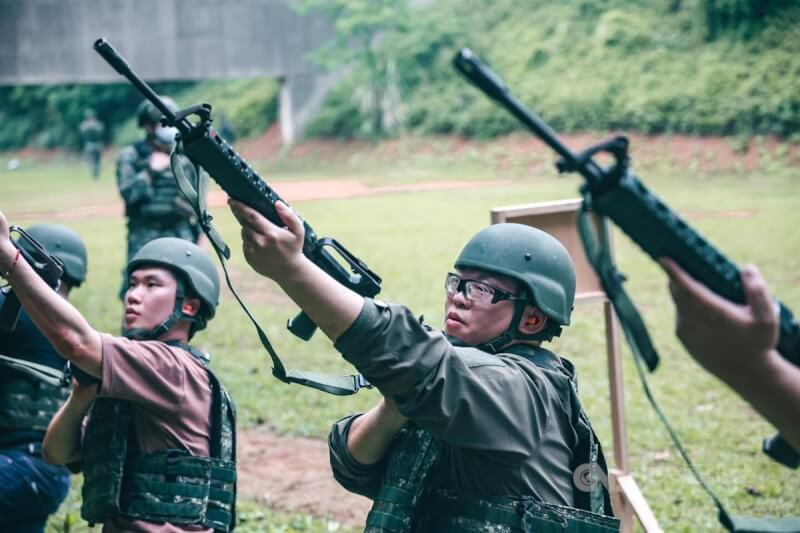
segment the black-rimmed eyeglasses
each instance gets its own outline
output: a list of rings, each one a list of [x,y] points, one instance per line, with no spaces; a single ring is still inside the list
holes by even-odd
[[[446,293],[449,298],[453,298],[457,292],[461,292],[469,300],[474,302],[494,304],[506,300],[520,300],[520,296],[482,282],[475,280],[461,278],[458,274],[452,273],[448,273],[446,277],[445,284]]]

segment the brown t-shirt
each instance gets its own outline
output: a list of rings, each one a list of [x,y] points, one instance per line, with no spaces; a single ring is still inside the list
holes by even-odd
[[[145,454],[176,448],[188,450],[192,455],[209,456],[210,414],[212,398],[207,370],[189,352],[158,341],[133,341],[125,338],[102,335],[102,382],[98,396],[130,401],[133,405],[133,417],[138,447]],[[198,526],[179,527],[172,525],[128,520],[118,517],[104,523],[103,532],[153,532],[212,531]]]

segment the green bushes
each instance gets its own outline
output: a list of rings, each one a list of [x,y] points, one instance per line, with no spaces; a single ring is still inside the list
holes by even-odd
[[[129,142],[141,135],[135,123],[135,111],[143,97],[129,84],[0,87],[0,151],[27,146],[47,148],[60,147],[77,150],[80,146],[78,127],[87,108],[94,109],[107,128],[107,141],[117,144]],[[278,85],[274,80],[252,79],[248,80],[158,83],[152,85],[158,93],[173,96],[181,106],[207,102],[214,104],[215,117],[221,109],[226,111],[228,120],[232,123],[239,136],[248,136],[260,133],[276,120]]]
[[[384,31],[370,48],[373,75],[377,64],[386,66],[386,86],[392,89],[380,112],[393,120],[376,120],[375,106],[370,107],[370,67],[356,61],[305,130],[308,136],[378,138],[389,133],[408,132],[421,135],[454,134],[478,138],[496,137],[519,128],[516,122],[457,76],[449,62],[459,47],[470,46],[500,74],[517,97],[561,131],[628,130],[649,133],[729,134],[734,135],[771,134],[795,138],[800,130],[800,93],[796,87],[800,74],[800,4],[794,0],[580,0],[557,2],[542,0],[438,0],[410,10],[396,29]],[[131,118],[140,98],[130,86],[121,85],[0,88],[0,150],[27,145],[78,147],[77,126],[87,105],[93,106],[108,126],[110,139],[118,143],[139,135]],[[157,90],[173,95],[182,106],[207,101],[225,112],[241,137],[257,134],[274,121],[277,111],[277,84],[269,79],[160,84]],[[375,131],[379,121],[392,131]]]
[[[548,2],[537,0],[442,0],[412,11],[407,30],[385,35],[376,53],[397,56],[405,130],[424,135],[448,133],[483,138],[506,134],[519,125],[454,73],[449,61],[460,46],[470,46],[501,75],[516,96],[562,131],[608,130],[621,129],[650,133],[729,134],[773,134],[790,137],[800,126],[800,93],[795,88],[800,72],[800,4],[777,0],[765,3],[742,0],[676,0],[670,3],[627,0]],[[309,130],[312,135],[344,137],[364,136],[363,117],[350,97],[358,80],[359,66],[341,85],[348,88],[332,93]],[[719,26],[712,41],[708,39],[708,19],[697,15],[711,6],[720,13],[734,13],[740,22]],[[752,18],[751,30],[741,31],[748,16]]]

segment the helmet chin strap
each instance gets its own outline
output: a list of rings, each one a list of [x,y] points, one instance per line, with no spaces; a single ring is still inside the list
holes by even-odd
[[[525,334],[518,331],[523,318],[525,307],[530,303],[525,300],[516,300],[514,314],[507,330],[496,337],[476,346],[477,349],[493,354],[498,353],[511,342],[519,340],[531,341],[550,340],[554,334],[547,326],[537,333],[531,334]],[[560,334],[560,327],[556,334]]]
[[[184,314],[182,310],[184,300],[186,293],[185,287],[182,280],[178,277],[176,286],[175,301],[171,314],[163,321],[152,329],[137,328],[125,329],[123,325],[123,336],[133,340],[155,340],[159,338],[169,331],[179,320],[186,320],[195,323],[199,322],[197,317]]]

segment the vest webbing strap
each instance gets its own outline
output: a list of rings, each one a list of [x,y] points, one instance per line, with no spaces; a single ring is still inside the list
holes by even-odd
[[[504,503],[508,508],[497,505],[482,504],[476,500],[467,502],[451,497],[445,497],[435,492],[427,498],[426,505],[432,510],[432,514],[444,514],[451,518],[458,517],[508,526],[515,531],[522,531],[522,514],[516,510],[518,503],[510,500]]]
[[[414,493],[395,485],[384,485],[381,489],[375,500],[383,501],[400,505],[409,505],[413,501]]]
[[[429,431],[418,428],[414,423],[408,423],[394,439],[388,457],[384,485],[374,501],[366,520],[365,533],[406,533],[412,531],[412,521],[415,508],[423,495],[428,477],[439,457],[440,443]]]
[[[6,366],[12,368],[29,376],[57,387],[62,386],[66,386],[70,383],[65,379],[65,372],[46,365],[36,363],[3,355],[0,355],[0,365]]]
[[[211,223],[213,217],[207,212],[206,202],[207,178],[198,166],[194,166],[191,179],[184,170],[185,162],[181,160],[183,144],[179,142],[171,156],[171,166],[180,190],[195,211],[201,228],[209,239],[222,266],[227,286],[255,328],[261,343],[271,358],[273,377],[287,384],[295,383],[335,395],[352,395],[362,388],[373,388],[360,374],[352,375],[333,375],[307,371],[286,369],[265,333],[233,287],[226,264],[230,256],[230,250],[220,235]]]
[[[0,436],[8,437],[13,439],[11,435],[7,435],[3,430],[38,431],[45,431],[53,417],[69,395],[69,389],[60,386],[56,387],[38,379],[33,379],[24,373],[9,379],[0,379],[0,429]]]
[[[592,204],[590,194],[585,192],[582,205],[578,215],[578,227],[587,257],[595,272],[600,279],[606,293],[613,305],[628,344],[634,355],[634,362],[646,397],[666,429],[673,443],[696,480],[713,501],[717,508],[719,521],[727,530],[738,533],[784,533],[800,531],[800,517],[772,518],[756,518],[732,516],[727,511],[720,500],[701,476],[686,452],[670,423],[653,396],[648,384],[642,364],[646,363],[651,372],[658,363],[658,356],[652,345],[647,329],[636,308],[621,286],[621,276],[617,270],[610,255],[610,249],[604,217],[600,217],[600,244],[598,245],[594,235],[590,214]]]
[[[236,465],[232,462],[178,453],[173,451],[142,456],[132,464],[126,474],[128,480],[125,485],[125,514],[146,516],[149,520],[158,519],[173,523],[199,523],[220,530],[226,530],[232,527],[232,507],[235,501],[234,483],[236,478]],[[158,498],[159,503],[153,508],[153,497]]]
[[[491,524],[505,526],[516,532],[545,533],[553,532],[580,533],[610,533],[619,531],[620,523],[616,518],[569,507],[541,502],[530,498],[522,498],[518,499],[501,497],[481,498],[460,498],[452,493],[433,492],[426,503],[430,506],[433,525],[441,529],[451,530],[451,520],[458,518],[475,521],[475,527],[486,527]],[[464,531],[475,531],[474,527],[463,525]]]
[[[374,528],[383,532],[400,533],[409,531],[408,524],[399,518],[387,512],[374,510],[368,514],[365,524],[367,528]]]

